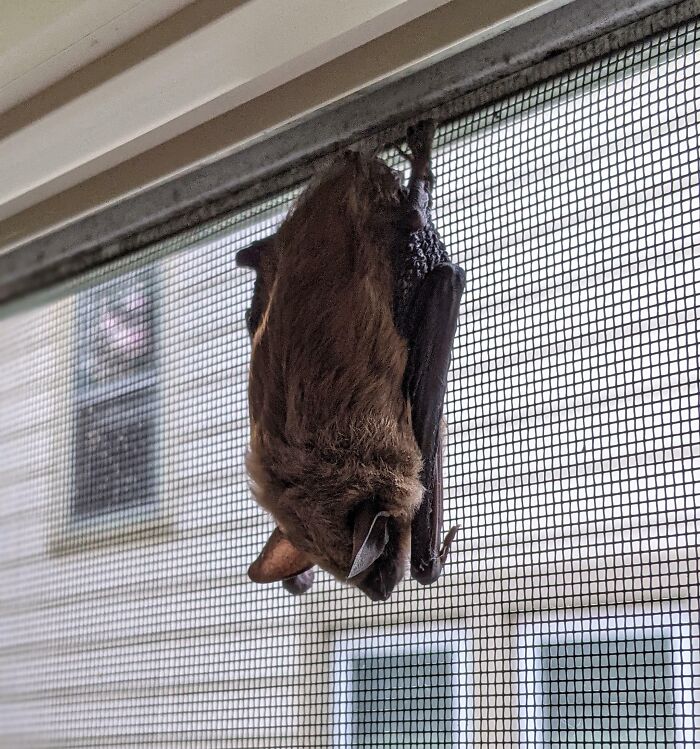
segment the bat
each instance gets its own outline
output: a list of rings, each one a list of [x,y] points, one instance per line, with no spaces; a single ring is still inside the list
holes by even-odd
[[[453,527],[442,542],[442,411],[452,347],[465,280],[464,270],[451,263],[431,219],[433,121],[424,121],[407,131],[411,171],[408,185],[379,157],[348,150],[306,188],[276,233],[236,253],[237,265],[256,270],[254,292],[246,320],[252,343],[249,388],[251,438],[246,464],[254,497],[273,517],[277,526],[247,573],[255,583],[281,582],[289,592],[302,594],[312,585],[315,565],[361,590],[373,601],[387,600],[410,564],[412,578],[427,586],[439,578],[458,527]]]

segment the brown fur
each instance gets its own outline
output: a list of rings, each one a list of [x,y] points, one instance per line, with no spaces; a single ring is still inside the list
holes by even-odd
[[[393,515],[393,541],[403,563],[410,549],[410,521],[421,500],[421,457],[411,429],[410,408],[401,390],[408,352],[392,318],[392,275],[390,257],[394,216],[399,207],[399,180],[380,160],[348,153],[305,193],[273,239],[266,283],[266,307],[253,342],[249,393],[252,434],[247,464],[257,501],[271,513],[290,540],[338,578],[346,578],[351,565],[353,517],[361,504],[368,503]],[[275,281],[269,283],[270,268]]]

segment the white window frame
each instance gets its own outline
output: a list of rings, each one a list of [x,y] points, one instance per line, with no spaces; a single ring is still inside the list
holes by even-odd
[[[668,639],[672,642],[673,670],[673,685],[676,725],[674,749],[693,749],[700,738],[700,632],[697,610],[691,611],[688,602],[670,606],[650,612],[636,612],[622,611],[618,614],[610,614],[608,610],[565,611],[532,616],[518,627],[518,675],[520,746],[530,749],[549,749],[544,734],[545,717],[542,702],[542,665],[537,651],[546,645],[590,642],[607,633],[632,639],[640,633]]]
[[[90,336],[92,319],[96,314],[97,292],[107,289],[117,289],[125,282],[129,285],[144,269],[136,270],[101,281],[77,294],[74,301],[76,335],[73,342],[74,352],[72,423],[74,449],[77,445],[78,414],[81,408],[108,404],[116,400],[152,391],[146,410],[151,414],[140,414],[145,418],[150,415],[153,425],[153,450],[149,457],[152,482],[150,497],[144,497],[144,501],[136,505],[119,506],[106,509],[90,515],[82,515],[76,511],[76,501],[78,497],[77,477],[75,473],[77,458],[75,452],[71,464],[73,468],[71,495],[69,501],[69,521],[76,531],[116,525],[147,522],[161,514],[160,503],[161,499],[163,442],[162,431],[162,358],[159,353],[163,336],[162,311],[161,267],[157,261],[145,266],[154,310],[153,325],[154,347],[153,360],[149,371],[123,374],[119,378],[95,385],[83,383],[89,364],[84,341]]]
[[[472,644],[468,630],[461,626],[450,630],[450,640],[445,642],[440,634],[450,623],[437,621],[378,629],[351,630],[337,634],[333,654],[333,698],[332,702],[333,740],[332,747],[344,749],[351,746],[352,735],[349,729],[352,715],[351,662],[354,657],[388,657],[437,651],[446,644],[453,653],[454,679],[463,688],[457,696],[453,705],[454,721],[467,714],[467,728],[454,736],[456,742],[468,737],[473,737],[473,671],[471,662]]]

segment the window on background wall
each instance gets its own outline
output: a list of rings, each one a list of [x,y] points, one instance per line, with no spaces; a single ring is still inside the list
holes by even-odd
[[[534,620],[522,628],[521,642],[520,696],[523,735],[533,749],[656,749],[696,747],[696,723],[693,716],[698,697],[698,632],[688,611],[676,604],[663,613],[633,615],[593,616],[589,612],[550,621]]]
[[[335,656],[335,747],[362,747],[383,749],[391,747],[416,746],[422,749],[441,749],[461,746],[462,732],[470,720],[471,688],[466,630],[451,630],[449,642],[437,630],[406,628],[402,630],[365,637],[358,635],[338,638]]]
[[[72,519],[79,520],[115,513],[147,509],[157,503],[158,349],[157,271],[152,267],[125,274],[77,295],[76,356],[77,372],[75,390],[74,480],[71,504]]]

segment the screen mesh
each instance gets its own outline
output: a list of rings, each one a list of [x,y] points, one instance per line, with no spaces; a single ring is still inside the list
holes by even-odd
[[[698,25],[691,23],[441,126],[436,140],[436,221],[454,259],[467,270],[468,283],[454,353],[447,401],[446,522],[462,525],[445,574],[429,589],[405,580],[387,603],[375,604],[321,572],[311,592],[294,599],[279,586],[255,586],[245,574],[272,527],[251,497],[242,465],[248,437],[246,393],[249,346],[244,317],[252,292],[252,273],[234,268],[234,251],[272,232],[295,196],[283,194],[1,311],[0,330],[0,746],[4,747],[502,747],[618,749],[700,746],[700,694],[696,512],[700,465],[697,298],[700,213],[698,138]]]

